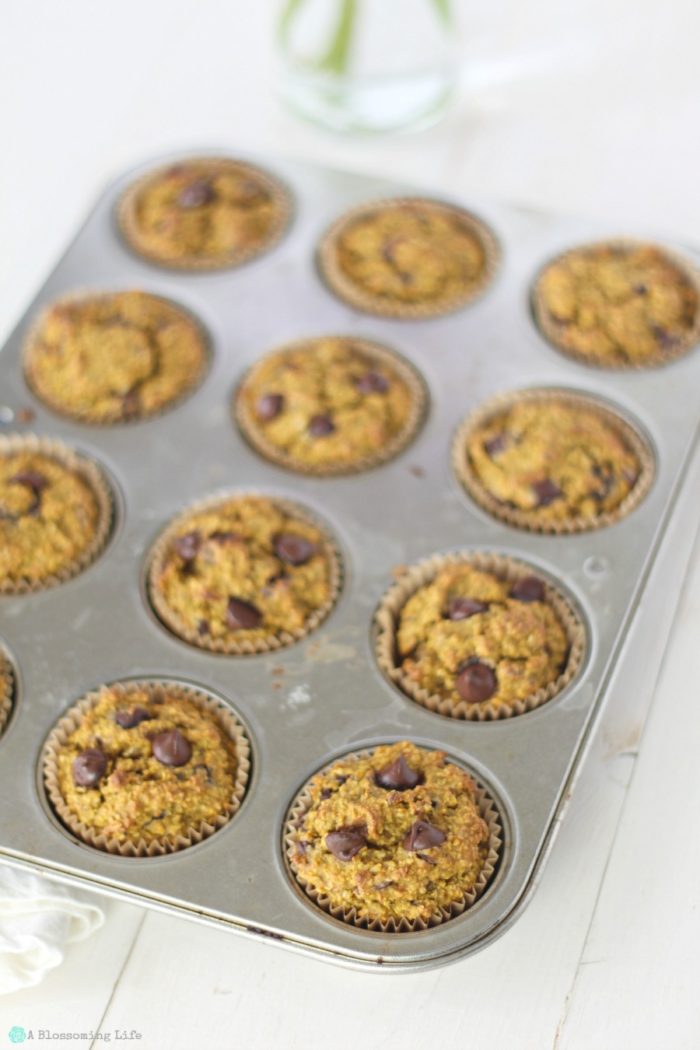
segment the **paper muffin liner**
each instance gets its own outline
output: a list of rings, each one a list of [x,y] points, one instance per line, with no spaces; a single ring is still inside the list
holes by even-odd
[[[157,539],[148,556],[146,586],[151,605],[162,624],[175,636],[195,647],[220,654],[245,656],[275,651],[297,642],[308,635],[324,621],[337,602],[343,584],[343,565],[340,551],[326,525],[304,507],[292,501],[256,491],[228,493],[199,501],[174,518]],[[323,549],[329,568],[329,595],[325,602],[311,614],[301,629],[281,632],[258,639],[207,639],[188,627],[172,610],[159,592],[157,581],[172,541],[181,527],[192,515],[213,509],[230,499],[262,498],[268,500],[291,517],[317,528],[322,533]]]
[[[340,476],[360,473],[381,465],[396,457],[414,440],[424,422],[428,408],[428,393],[426,383],[414,365],[397,352],[379,343],[350,336],[331,335],[297,340],[277,347],[246,371],[236,389],[232,402],[233,418],[247,442],[266,459],[294,472],[314,476]],[[348,341],[368,357],[391,368],[408,388],[411,396],[411,411],[404,427],[375,454],[362,456],[352,463],[309,464],[279,448],[266,437],[242,395],[244,385],[266,358],[284,350],[292,351],[328,338]]]
[[[307,782],[296,795],[289,808],[283,830],[283,847],[285,866],[289,879],[298,885],[312,903],[335,919],[358,928],[383,933],[412,933],[435,927],[461,915],[481,897],[491,881],[499,864],[503,845],[503,832],[501,820],[495,801],[472,771],[446,755],[447,761],[468,773],[475,786],[475,799],[479,814],[489,828],[489,846],[484,865],[474,886],[467,891],[462,898],[434,912],[428,920],[391,919],[385,922],[369,917],[359,909],[333,905],[330,899],[304,879],[294,863],[295,834],[301,825],[312,803]],[[362,758],[372,755],[374,748],[353,752],[353,757]],[[314,777],[335,765],[336,760],[319,769]]]
[[[93,289],[80,289],[52,301],[39,313],[29,329],[22,348],[21,359],[24,378],[33,395],[53,412],[70,421],[102,427],[127,426],[160,417],[181,404],[194,394],[201,385],[210,369],[213,355],[210,336],[197,316],[186,307],[166,296],[153,294],[140,289],[117,289],[97,292]],[[69,305],[112,296],[129,291],[135,291],[161,302],[174,309],[193,325],[199,338],[203,352],[201,363],[193,380],[170,400],[154,410],[137,412],[126,417],[116,416],[109,418],[102,417],[90,412],[72,412],[61,402],[50,397],[42,390],[32,358],[33,349],[40,340],[46,317],[56,306]]]
[[[24,578],[17,580],[0,579],[0,594],[25,594],[59,585],[81,573],[102,553],[112,531],[115,515],[114,497],[105,475],[95,461],[75,451],[61,442],[32,435],[11,434],[0,438],[0,456],[23,452],[40,453],[49,456],[74,473],[87,483],[95,497],[98,509],[98,518],[93,538],[79,556],[59,572],[50,575],[38,582]]]
[[[546,387],[517,390],[501,394],[490,399],[465,418],[456,431],[452,445],[451,456],[454,473],[465,490],[478,505],[493,517],[516,528],[542,534],[560,535],[591,531],[614,524],[626,517],[641,504],[651,488],[656,473],[655,458],[650,444],[640,431],[621,410],[595,396],[563,388]],[[617,433],[635,456],[639,465],[639,474],[631,490],[616,508],[592,517],[573,517],[559,521],[533,520],[532,512],[508,505],[498,500],[484,485],[471,467],[467,454],[467,443],[474,430],[509,408],[523,401],[564,404],[575,408],[580,407],[597,414]]]
[[[471,721],[490,721],[518,716],[541,706],[563,691],[574,678],[582,666],[587,647],[587,635],[583,622],[571,603],[546,577],[537,567],[507,556],[488,551],[462,550],[429,557],[405,570],[384,596],[375,614],[374,627],[374,646],[376,658],[383,675],[411,699],[431,711],[447,717]],[[565,666],[555,680],[525,698],[511,703],[486,701],[470,704],[462,700],[456,703],[424,688],[408,676],[398,662],[396,635],[400,614],[409,598],[421,587],[430,583],[444,567],[467,563],[477,569],[488,572],[513,583],[522,578],[536,575],[545,586],[545,601],[554,611],[566,632],[569,644],[569,650]]]
[[[166,691],[169,696],[190,701],[214,720],[235,744],[236,766],[232,795],[225,809],[213,824],[203,821],[186,835],[166,836],[158,839],[121,842],[98,831],[78,819],[64,800],[58,781],[58,754],[84,717],[100,700],[102,687],[88,693],[73,704],[54,726],[44,744],[40,759],[40,765],[45,793],[52,810],[65,827],[84,843],[98,850],[125,857],[152,857],[180,851],[204,840],[226,825],[240,808],[247,788],[251,767],[249,742],[244,728],[227,705],[194,687],[164,680],[149,679],[114,683],[107,687],[122,696],[127,704],[134,689],[144,690],[154,696]]]
[[[651,242],[637,240],[630,238],[616,238],[611,240],[592,242],[574,247],[550,259],[540,269],[531,288],[531,308],[536,325],[547,340],[557,351],[574,360],[590,367],[613,371],[640,371],[665,365],[684,355],[700,341],[700,271],[686,258],[679,253]],[[698,301],[694,323],[685,338],[679,339],[677,345],[671,350],[639,362],[608,361],[590,356],[565,346],[561,342],[561,327],[550,315],[541,290],[541,280],[544,274],[554,263],[563,262],[584,252],[594,251],[601,248],[618,248],[623,250],[651,247],[674,265],[696,290]]]
[[[16,680],[12,663],[0,643],[0,738],[2,736],[12,713],[16,684]]]
[[[462,308],[481,295],[493,280],[500,258],[500,247],[495,235],[488,225],[476,215],[457,205],[429,198],[402,197],[371,201],[347,211],[329,227],[323,235],[317,250],[317,265],[325,282],[332,292],[350,305],[366,313],[399,319],[426,319],[450,313]],[[396,204],[401,205],[428,205],[434,211],[458,216],[461,222],[479,242],[484,252],[484,267],[480,276],[459,292],[438,302],[404,303],[386,300],[361,288],[344,273],[337,260],[335,247],[338,236],[359,217]]]
[[[292,197],[287,187],[276,177],[254,164],[230,158],[205,156],[188,158],[163,165],[149,171],[130,185],[117,204],[117,221],[121,233],[128,246],[137,254],[162,268],[192,271],[212,271],[236,267],[272,249],[287,231],[292,218]],[[177,166],[201,165],[204,172],[215,174],[219,171],[235,169],[237,173],[253,180],[269,192],[275,209],[275,217],[264,240],[229,252],[216,259],[208,259],[195,255],[184,255],[174,259],[165,259],[142,243],[136,215],[136,203],[141,190]]]

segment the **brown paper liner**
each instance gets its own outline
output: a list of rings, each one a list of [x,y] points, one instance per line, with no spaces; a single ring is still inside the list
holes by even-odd
[[[40,760],[44,789],[52,809],[63,825],[84,843],[98,850],[125,857],[152,857],[176,852],[198,843],[213,834],[228,823],[239,809],[246,791],[250,770],[250,746],[243,727],[228,706],[196,688],[175,682],[148,680],[112,683],[109,688],[122,694],[126,701],[133,688],[145,689],[153,694],[162,691],[193,703],[213,718],[234,742],[237,759],[233,793],[226,809],[214,823],[203,822],[185,835],[171,836],[150,840],[140,839],[135,842],[121,842],[93,829],[76,818],[65,802],[59,787],[57,756],[70,734],[76,730],[84,716],[100,699],[101,689],[91,691],[79,700],[64,714],[51,731],[43,747]]]
[[[268,440],[245,402],[242,393],[245,384],[265,358],[255,364],[245,373],[236,389],[232,403],[233,418],[247,442],[259,453],[267,459],[289,470],[312,476],[338,476],[359,473],[383,464],[399,455],[415,438],[425,419],[428,405],[428,394],[425,382],[416,368],[398,353],[378,343],[349,336],[336,335],[297,340],[277,348],[269,353],[274,355],[282,350],[292,350],[315,343],[321,339],[332,338],[348,341],[369,357],[392,368],[409,389],[412,397],[411,411],[403,429],[389,441],[375,455],[358,458],[354,463],[330,464],[309,464],[285,452]]]
[[[138,289],[119,289],[101,292],[87,289],[77,291],[54,300],[38,314],[30,328],[22,348],[22,367],[26,382],[35,397],[54,412],[71,421],[98,426],[126,426],[159,417],[187,400],[200,387],[210,368],[212,359],[211,341],[200,320],[188,309],[172,299]],[[107,418],[94,415],[89,412],[73,413],[61,402],[53,399],[43,391],[32,361],[32,352],[41,335],[46,317],[55,306],[66,305],[101,298],[107,298],[124,291],[138,291],[152,299],[158,300],[173,308],[192,324],[198,334],[203,350],[202,361],[194,379],[168,402],[153,410],[131,414],[127,417],[118,416]]]
[[[503,833],[500,816],[494,801],[474,773],[447,755],[447,761],[465,770],[473,780],[475,787],[475,796],[479,814],[489,828],[489,850],[482,869],[474,886],[458,901],[433,913],[428,920],[391,919],[386,922],[370,918],[356,908],[350,909],[333,905],[328,897],[319,892],[300,875],[294,864],[293,858],[295,841],[294,837],[311,805],[311,798],[308,792],[308,783],[302,787],[290,805],[285,821],[283,835],[285,868],[290,879],[297,884],[311,902],[335,919],[362,929],[384,933],[404,933],[417,932],[440,925],[464,913],[484,892],[491,880],[499,863],[503,842]],[[370,755],[374,749],[370,748],[355,753],[358,758]],[[334,765],[333,761],[317,772],[315,776]]]
[[[536,567],[509,557],[491,552],[463,550],[441,555],[434,555],[406,569],[385,595],[375,613],[374,632],[375,656],[384,675],[411,699],[431,711],[447,717],[472,721],[490,721],[518,716],[541,706],[563,691],[581,668],[587,647],[587,635],[581,619],[568,599]],[[457,703],[439,695],[430,693],[408,676],[397,662],[396,633],[400,612],[416,590],[432,581],[440,570],[447,566],[465,563],[514,583],[524,577],[535,575],[545,584],[545,600],[552,608],[565,629],[569,640],[569,653],[565,667],[555,680],[526,698],[512,703],[486,701],[471,705],[461,700]]]
[[[147,560],[147,591],[152,607],[164,626],[176,636],[197,648],[228,655],[250,655],[274,651],[294,643],[305,637],[323,622],[337,601],[343,583],[343,570],[341,554],[326,525],[304,507],[292,501],[257,492],[236,492],[210,498],[193,504],[171,522],[161,534],[152,548]],[[285,631],[255,640],[243,640],[207,639],[191,629],[174,613],[161,596],[156,583],[172,540],[181,526],[191,515],[214,508],[218,505],[234,498],[264,498],[270,500],[287,514],[320,530],[323,537],[323,547],[330,569],[329,598],[311,614],[302,629]]]
[[[89,486],[95,497],[98,508],[98,519],[94,536],[91,542],[75,560],[60,572],[50,575],[40,581],[0,579],[0,594],[24,594],[52,587],[67,581],[86,569],[103,551],[112,530],[115,513],[114,499],[110,487],[102,470],[96,463],[60,442],[31,435],[11,434],[0,438],[0,456],[26,451],[44,454],[51,457],[83,479]]]
[[[642,371],[669,363],[684,355],[700,341],[700,273],[691,262],[680,254],[652,243],[628,238],[617,238],[577,246],[552,258],[539,270],[531,290],[531,308],[536,325],[547,340],[557,351],[588,367],[614,371]],[[560,338],[561,328],[549,313],[541,291],[541,280],[546,270],[553,264],[575,256],[582,252],[594,251],[599,248],[628,248],[651,247],[668,259],[694,287],[698,296],[698,304],[694,324],[684,339],[679,339],[678,344],[671,350],[642,362],[607,361],[589,356],[563,345]]]
[[[559,535],[590,531],[612,525],[626,517],[641,503],[648,493],[655,478],[655,460],[650,444],[639,429],[618,409],[591,395],[560,388],[531,388],[504,393],[490,399],[463,420],[455,434],[452,445],[451,456],[454,473],[466,491],[478,505],[493,517],[514,527],[541,534]],[[471,468],[467,453],[467,443],[474,430],[512,406],[523,401],[555,402],[582,408],[595,412],[620,436],[639,462],[639,475],[630,492],[614,510],[604,512],[594,518],[574,517],[564,521],[532,521],[532,512],[504,504],[491,494]]]
[[[1,737],[9,721],[12,712],[13,706],[16,679],[12,665],[1,645],[0,646],[0,737]]]
[[[272,249],[287,231],[292,215],[292,198],[288,189],[275,177],[256,165],[224,157],[193,157],[178,161],[174,161],[151,170],[131,184],[120,199],[117,206],[117,219],[121,234],[134,252],[159,266],[170,269],[194,271],[211,271],[236,267]],[[205,259],[197,255],[184,255],[174,259],[165,259],[142,243],[136,216],[136,202],[141,190],[179,164],[200,166],[209,173],[233,169],[264,187],[272,197],[276,215],[264,241],[234,250],[216,259]]]
[[[440,316],[460,309],[481,295],[492,281],[500,259],[500,248],[494,232],[479,218],[465,209],[447,202],[424,198],[404,197],[367,202],[346,212],[326,230],[317,249],[317,262],[321,275],[332,292],[352,306],[366,313],[400,319],[422,319]],[[458,216],[463,223],[480,243],[484,252],[484,268],[480,276],[460,292],[438,302],[406,303],[387,301],[362,289],[345,275],[336,258],[335,242],[344,229],[360,216],[397,204],[408,205],[427,204],[436,211]]]

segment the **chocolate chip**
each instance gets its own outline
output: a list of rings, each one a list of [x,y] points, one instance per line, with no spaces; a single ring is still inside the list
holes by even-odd
[[[488,604],[475,599],[464,597],[457,597],[450,600],[447,607],[447,618],[454,621],[466,619],[476,614],[486,611],[488,608]]]
[[[328,833],[325,840],[327,848],[341,861],[348,861],[367,844],[366,829],[362,826],[353,826],[339,829]]]
[[[201,535],[197,530],[176,538],[173,542],[173,546],[177,553],[186,561],[192,561],[195,557],[201,545]]]
[[[312,417],[308,425],[308,431],[312,436],[317,437],[327,436],[335,430],[335,425],[329,415],[320,414]]]
[[[315,545],[303,537],[290,533],[281,533],[274,539],[274,550],[280,560],[294,566],[306,564],[316,551]]]
[[[532,483],[532,488],[538,500],[538,506],[547,506],[559,497],[563,495],[562,491],[554,482],[546,478]]]
[[[417,820],[413,824],[404,839],[402,844],[404,849],[414,852],[441,845],[446,839],[446,835],[442,830],[426,821],[422,820]]]
[[[163,765],[179,767],[187,763],[192,756],[192,748],[185,736],[176,729],[161,732],[155,735],[152,740],[152,748],[154,756]]]
[[[131,390],[124,395],[122,399],[122,411],[125,417],[132,417],[139,413],[140,405],[139,394],[137,390]]]
[[[119,726],[126,729],[130,729],[136,727],[143,721],[152,719],[153,715],[143,707],[138,706],[130,710],[119,710],[115,715],[115,720]]]
[[[14,483],[23,485],[31,489],[37,496],[49,483],[47,478],[39,472],[31,470],[27,470],[19,473],[9,479],[10,483]]]
[[[86,787],[95,787],[106,771],[107,763],[107,757],[104,752],[97,748],[89,748],[80,752],[73,762],[72,769],[73,781],[77,786]]]
[[[677,339],[663,327],[658,325],[652,325],[651,328],[652,333],[662,348],[669,349],[673,347],[677,344]]]
[[[366,394],[377,393],[384,394],[389,390],[390,384],[387,378],[380,373],[373,371],[369,371],[358,378],[355,382],[355,386],[360,393]]]
[[[646,295],[648,291],[647,285],[641,283],[634,286],[633,290],[635,294],[640,295]]]
[[[489,439],[484,442],[484,448],[487,454],[492,458],[505,449],[508,443],[507,437],[503,432]]]
[[[264,422],[270,421],[278,416],[281,412],[284,406],[284,396],[278,393],[272,393],[261,396],[256,405],[256,414],[259,419]]]
[[[185,209],[196,208],[212,202],[216,196],[215,191],[210,181],[205,178],[198,178],[182,189],[177,199],[178,206]]]
[[[206,619],[203,618],[198,621],[198,625],[197,629],[200,636],[203,636],[209,633],[210,629],[210,622]]]
[[[476,703],[484,701],[490,698],[497,689],[497,679],[492,669],[478,660],[474,660],[466,665],[459,673],[456,679],[456,688],[460,697],[468,703]]]
[[[244,629],[252,629],[258,627],[262,618],[260,611],[253,604],[237,598],[229,598],[226,616],[227,625],[233,630]]]
[[[375,782],[378,786],[387,790],[403,791],[413,789],[424,780],[421,773],[411,768],[402,754],[396,759],[375,774]]]
[[[511,588],[509,593],[511,597],[523,602],[540,602],[545,600],[545,587],[543,581],[534,576],[526,576],[516,581]]]

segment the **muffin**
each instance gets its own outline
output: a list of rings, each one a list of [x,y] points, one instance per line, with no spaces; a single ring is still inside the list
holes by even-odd
[[[197,690],[170,682],[134,681],[105,686],[81,699],[60,721],[47,740],[43,755],[44,782],[50,799],[61,821],[82,840],[96,848],[128,855],[150,855],[175,851],[199,841],[227,823],[241,804],[249,772],[249,746],[241,727],[227,707]]]
[[[14,696],[14,689],[15,685],[14,676],[11,665],[1,646],[0,648],[0,737],[4,731],[11,715]]]
[[[482,292],[491,279],[498,255],[497,243],[491,231],[476,217],[456,206],[419,198],[399,198],[366,204],[342,216],[324,236],[319,251],[319,262],[322,274],[333,292],[352,305],[368,313],[398,317],[428,317],[443,314],[461,307]]]
[[[57,584],[82,571],[100,552],[106,543],[111,525],[112,509],[111,496],[101,472],[95,464],[58,443],[30,437],[9,436],[0,440],[0,593],[19,593]]]
[[[461,914],[483,891],[493,873],[500,845],[500,826],[492,802],[463,769],[446,760],[445,755],[404,741],[340,758],[311,778],[291,807],[287,825],[286,844],[288,864],[297,881],[312,900],[335,917],[354,924],[388,932],[420,930]]]
[[[60,300],[47,309],[30,335],[24,354],[25,376],[35,394],[51,408],[80,422],[110,424],[145,418],[161,412],[186,396],[200,383],[208,364],[208,349],[204,333],[191,316],[164,299],[143,292],[129,291]]]
[[[225,158],[199,158],[173,164],[151,172],[131,186],[122,199],[119,210],[120,226],[127,241],[137,253],[160,265],[182,269],[218,269],[236,266],[270,248],[284,233],[289,222],[290,199],[286,189],[276,179],[253,165]]]
[[[247,494],[214,499],[186,511],[163,532],[152,553],[148,577],[151,602],[160,619],[173,633],[193,645],[214,651],[242,654],[267,651],[285,646],[306,635],[326,617],[336,600],[340,585],[340,560],[334,544],[323,529],[302,508],[286,501]]]
[[[544,388],[522,391],[495,399],[465,421],[457,434],[453,449],[453,462],[457,475],[473,498],[492,515],[518,527],[541,532],[573,532],[593,529],[619,521],[638,505],[647,492],[653,478],[653,457],[647,441],[622,417],[595,399],[562,390]]]
[[[412,699],[444,716],[473,720],[497,719],[521,714],[542,704],[563,690],[581,664],[585,636],[580,621],[563,595],[527,566],[496,554],[465,552],[431,558],[405,571],[383,600],[377,612],[375,643],[380,669]]]
[[[236,394],[233,411],[244,435],[257,451],[280,465],[304,473],[335,475],[367,469],[395,456],[411,441],[422,421],[426,402],[425,387],[419,375],[407,361],[380,345],[350,337],[325,337],[295,342],[262,358],[245,376]]]
[[[689,263],[650,243],[606,242],[577,248],[553,260],[539,275],[533,291],[533,305],[536,320],[544,335],[560,350],[588,364],[612,368],[638,368],[663,364],[687,351],[700,337],[700,288],[697,275]]]

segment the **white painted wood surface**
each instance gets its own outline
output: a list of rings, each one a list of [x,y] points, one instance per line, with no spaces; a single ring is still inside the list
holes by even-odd
[[[418,135],[378,140],[339,140],[296,124],[279,110],[272,95],[271,0],[252,5],[241,0],[122,0],[118,6],[79,0],[5,0],[0,69],[0,141],[4,145],[0,202],[0,338],[6,334],[101,186],[114,172],[148,154],[191,145],[238,141],[242,149],[284,152],[291,156],[415,179],[465,196],[481,193],[538,206],[606,216],[622,231],[656,230],[700,242],[697,42],[700,37],[700,8],[691,0],[598,0],[462,3],[467,71],[463,101],[446,122]],[[696,548],[646,730],[641,736],[634,691],[644,686],[644,667],[629,670],[628,685],[606,711],[539,887],[526,913],[501,940],[470,960],[423,976],[370,975],[346,971],[172,917],[110,901],[108,923],[91,941],[74,946],[62,967],[39,988],[0,999],[0,1050],[11,1025],[69,1031],[136,1029],[146,1050],[245,1046],[266,1049],[488,1047],[492,1050],[688,1050],[700,1046],[698,865],[700,853],[695,825],[698,802],[700,551]],[[54,1048],[90,1044],[60,1039]]]

